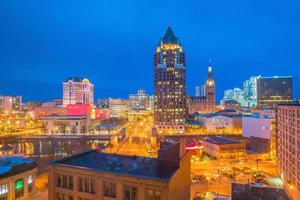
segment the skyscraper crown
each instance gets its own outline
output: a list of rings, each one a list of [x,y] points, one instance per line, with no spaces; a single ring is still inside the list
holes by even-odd
[[[169,26],[166,31],[164,36],[161,40],[161,43],[166,44],[180,44],[179,38],[176,37],[171,27]]]

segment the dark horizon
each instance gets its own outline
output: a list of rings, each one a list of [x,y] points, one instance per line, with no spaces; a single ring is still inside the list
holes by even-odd
[[[284,4],[280,2],[251,0],[242,2],[215,1],[171,4],[159,4],[140,1],[125,2],[119,1],[117,7],[111,1],[67,2],[45,2],[27,1],[21,2],[4,1],[0,3],[0,21],[2,25],[0,29],[0,64],[2,75],[0,81],[0,95],[22,95],[25,101],[44,101],[62,97],[62,81],[71,76],[79,76],[88,78],[95,86],[95,99],[102,97],[126,97],[140,88],[146,89],[147,93],[153,94],[153,57],[157,43],[164,33],[168,26],[172,26],[176,36],[180,38],[186,55],[187,79],[187,95],[195,95],[195,86],[203,84],[207,77],[207,68],[211,58],[213,67],[213,75],[216,82],[217,96],[217,103],[222,98],[224,90],[242,86],[243,81],[254,75],[271,76],[294,76],[294,97],[298,98],[300,94],[298,85],[300,84],[299,73],[300,59],[299,55],[300,37],[300,2],[292,1]]]

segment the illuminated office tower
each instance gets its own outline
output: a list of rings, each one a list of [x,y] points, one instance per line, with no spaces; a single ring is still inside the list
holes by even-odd
[[[269,108],[276,107],[277,104],[284,103],[291,103],[293,99],[292,77],[288,76],[275,76],[271,77],[258,77],[257,80],[257,93],[258,107],[261,108]]]
[[[173,132],[183,132],[187,112],[186,103],[186,75],[185,56],[182,49],[182,46],[179,40],[175,35],[171,27],[168,27],[166,32],[163,38],[161,38],[160,42],[157,47],[156,52],[154,56],[154,94],[155,98],[154,107],[154,118],[156,127],[161,131]]]
[[[77,77],[70,77],[72,78],[68,78],[64,83],[63,81],[63,106],[65,107],[70,104],[88,104],[93,105],[94,103],[94,85],[90,83],[89,79]]]

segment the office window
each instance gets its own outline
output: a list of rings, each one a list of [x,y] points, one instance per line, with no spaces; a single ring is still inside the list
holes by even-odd
[[[137,188],[132,186],[125,185],[124,190],[124,200],[137,200]]]
[[[151,189],[147,189],[146,192],[146,200],[161,200],[161,192],[156,190]]]
[[[18,179],[15,183],[15,198],[17,199],[21,197],[23,197],[24,193],[24,184],[23,179]]]
[[[108,182],[105,181],[104,184],[104,196],[109,197],[117,198],[116,197],[116,183]]]

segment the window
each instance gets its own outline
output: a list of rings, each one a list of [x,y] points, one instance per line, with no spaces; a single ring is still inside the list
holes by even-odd
[[[29,175],[27,179],[28,189],[28,193],[30,194],[33,190],[33,177],[31,174],[30,177]]]
[[[24,186],[23,179],[18,179],[15,183],[15,198],[17,199],[21,197],[23,197],[24,193]]]
[[[146,200],[161,200],[161,192],[156,190],[151,189],[147,189],[146,192]]]
[[[94,195],[95,191],[95,181],[94,179],[86,178],[78,177],[78,188],[77,186],[78,191],[83,192],[89,193],[93,193]]]
[[[137,188],[132,186],[125,185],[124,192],[124,200],[137,200]]]
[[[0,188],[0,200],[7,200],[8,198],[8,184],[3,184],[5,185],[1,185]]]
[[[56,177],[56,187],[60,187],[70,189],[72,190],[73,188],[73,176],[72,176],[57,174]]]
[[[59,193],[57,192],[55,195],[55,200],[73,200],[74,199],[73,196],[65,194]]]
[[[109,197],[117,198],[116,197],[116,183],[108,182],[105,181],[104,184],[104,196]]]

